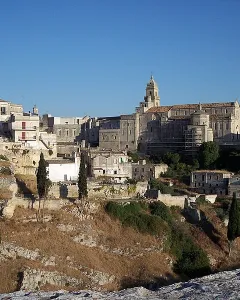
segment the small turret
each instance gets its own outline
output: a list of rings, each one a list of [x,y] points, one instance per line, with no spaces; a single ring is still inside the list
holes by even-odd
[[[34,115],[38,115],[39,114],[38,109],[36,105],[34,105],[33,109],[33,113]]]

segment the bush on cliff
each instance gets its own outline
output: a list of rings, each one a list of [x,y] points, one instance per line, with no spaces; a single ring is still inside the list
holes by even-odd
[[[120,220],[123,226],[129,226],[140,232],[158,236],[165,236],[165,251],[171,252],[175,256],[176,260],[174,267],[175,272],[189,277],[193,277],[205,275],[210,272],[209,260],[205,252],[196,244],[194,242],[192,238],[189,234],[185,225],[178,222],[173,218],[174,214],[163,202],[153,202],[148,205],[142,202],[134,202],[123,204],[119,204],[115,202],[108,202],[105,208],[106,212],[111,216]]]
[[[131,227],[140,232],[144,233],[148,233],[154,235],[158,235],[163,234],[164,231],[167,231],[167,227],[163,220],[159,217],[148,214],[148,207],[145,203],[139,202],[134,202],[123,204],[118,204],[114,202],[108,202],[105,208],[106,212],[113,217],[119,219],[123,226],[127,226]]]

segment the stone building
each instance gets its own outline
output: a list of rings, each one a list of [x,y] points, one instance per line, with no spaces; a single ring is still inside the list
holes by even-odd
[[[159,176],[167,171],[168,167],[166,164],[157,164],[147,163],[146,160],[142,160],[136,163],[132,162],[130,157],[127,155],[127,151],[123,151],[103,150],[90,148],[88,149],[81,149],[81,152],[84,153],[85,157],[88,167],[88,176],[95,178],[101,177],[108,178],[113,182],[118,183],[124,183],[128,179],[133,179],[139,181],[148,180],[152,178],[159,178]]]
[[[46,150],[50,152],[53,157],[57,155],[56,148],[56,134],[49,134],[40,130],[40,118],[39,114],[38,109],[35,104],[32,110],[28,112],[24,112],[22,105],[18,104],[14,104],[8,101],[0,100],[0,135],[2,140],[7,143],[14,144],[17,148],[22,149],[26,148],[29,149],[33,149],[42,151]]]
[[[153,178],[157,179],[158,178],[167,171],[168,167],[168,165],[164,164],[157,164],[147,163],[146,160],[142,160],[137,163],[132,163],[132,177],[130,178],[137,180],[148,180]]]
[[[117,152],[107,151],[102,150],[97,152],[91,152],[89,159],[89,166],[90,176],[96,178],[100,177],[109,178],[112,182],[119,183],[123,183],[129,178],[131,178],[132,174],[132,165],[126,152],[120,152],[122,151]]]
[[[228,195],[232,197],[234,192],[235,193],[236,193],[237,198],[240,198],[240,174],[235,174],[237,175],[231,176],[233,177],[229,179],[228,190]]]
[[[88,116],[82,117],[54,117],[48,114],[42,115],[41,125],[42,129],[50,133],[56,134],[57,142],[57,152],[64,155],[66,154],[70,155],[72,152],[79,151],[78,138],[76,138],[80,135],[81,129],[81,125],[85,123],[89,118]]]
[[[102,149],[125,150],[137,150],[149,154],[155,154],[164,151],[187,151],[196,150],[201,143],[214,140],[221,145],[240,145],[239,127],[240,129],[240,109],[238,101],[221,103],[185,104],[181,105],[161,106],[157,83],[151,75],[150,80],[146,87],[146,92],[143,100],[136,109],[135,113],[128,115],[123,115],[113,118],[103,119],[98,122],[91,122],[91,128],[86,127],[82,139],[90,136],[94,131],[94,146],[98,146]],[[86,145],[93,145],[86,139]]]
[[[228,186],[232,176],[232,173],[227,171],[221,170],[198,170],[191,173],[190,186],[194,192],[205,194],[207,194],[228,195]]]
[[[23,113],[23,109],[22,105],[16,104],[11,103],[10,101],[5,101],[7,100],[0,99],[0,123],[8,120],[11,114],[17,115],[18,114],[22,115],[21,114]]]

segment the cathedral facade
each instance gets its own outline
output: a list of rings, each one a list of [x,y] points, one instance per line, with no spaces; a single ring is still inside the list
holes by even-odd
[[[124,150],[137,150],[149,154],[154,154],[163,151],[186,151],[195,149],[205,142],[213,140],[220,144],[231,145],[240,144],[239,127],[240,129],[240,109],[238,101],[233,102],[217,103],[188,104],[165,106],[161,106],[158,86],[152,75],[150,80],[147,84],[144,98],[133,114],[120,116],[111,118],[102,118],[98,124],[98,144],[101,149]]]

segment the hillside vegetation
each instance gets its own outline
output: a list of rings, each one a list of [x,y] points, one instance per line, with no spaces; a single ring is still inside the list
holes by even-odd
[[[236,267],[238,263],[240,254],[240,244],[237,238],[230,259],[228,255],[228,247],[226,235],[226,228],[222,220],[222,204],[211,205],[206,203],[200,204],[201,211],[206,218],[198,224],[189,224],[182,215],[180,209],[176,207],[170,209],[160,202],[147,203],[141,202],[120,203],[110,202],[101,204],[93,202],[71,203],[56,211],[44,211],[44,223],[36,222],[36,210],[30,209],[16,208],[13,218],[8,220],[0,219],[1,242],[0,247],[0,293],[9,292],[22,288],[51,290],[62,289],[73,290],[82,289],[115,290],[135,286],[143,286],[152,288],[216,271]]]

